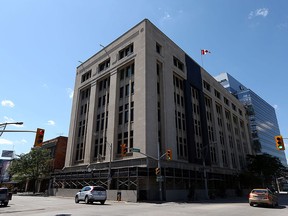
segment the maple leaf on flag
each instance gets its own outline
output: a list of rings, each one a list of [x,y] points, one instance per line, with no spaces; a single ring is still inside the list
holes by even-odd
[[[210,50],[203,49],[201,51],[201,55],[204,55],[212,52],[208,51]]]

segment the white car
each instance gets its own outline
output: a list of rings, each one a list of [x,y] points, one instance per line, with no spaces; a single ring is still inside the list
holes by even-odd
[[[105,188],[100,186],[85,186],[78,192],[77,193],[75,197],[75,203],[79,203],[79,201],[83,201],[87,204],[95,202],[99,202],[103,205],[105,202],[107,198],[107,192]]]

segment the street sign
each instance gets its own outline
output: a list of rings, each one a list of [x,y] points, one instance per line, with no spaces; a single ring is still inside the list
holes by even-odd
[[[164,181],[164,177],[162,176],[157,176],[156,181],[157,182],[163,182]]]
[[[134,152],[140,152],[140,149],[136,148],[131,148],[131,151]]]

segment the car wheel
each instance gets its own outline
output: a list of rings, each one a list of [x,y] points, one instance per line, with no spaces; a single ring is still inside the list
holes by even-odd
[[[4,201],[3,204],[5,208],[7,206],[9,201]]]
[[[104,199],[104,201],[100,201],[101,205],[104,205],[105,201]]]
[[[78,196],[75,196],[75,203],[79,203],[79,199]]]
[[[254,206],[254,204],[252,203],[248,203],[251,205],[249,206]]]
[[[90,203],[88,196],[86,196],[85,199],[85,203],[88,204]]]

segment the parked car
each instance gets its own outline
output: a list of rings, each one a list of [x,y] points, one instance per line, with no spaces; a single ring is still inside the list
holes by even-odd
[[[8,205],[10,199],[11,200],[12,198],[12,194],[13,193],[9,192],[8,188],[6,188],[2,187],[1,189],[0,187],[0,204],[6,206]]]
[[[272,207],[278,206],[278,199],[277,195],[270,190],[268,189],[254,189],[250,192],[249,197],[249,202],[250,206],[254,206],[254,204],[261,205],[261,204],[266,205],[268,205]]]
[[[87,204],[95,202],[99,202],[103,205],[105,202],[107,198],[107,192],[105,188],[100,186],[85,186],[78,192],[77,193],[75,197],[75,203],[79,203],[79,201],[83,201]]]

